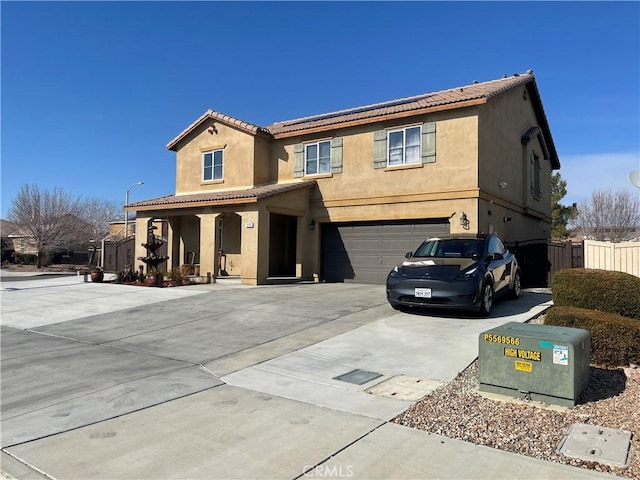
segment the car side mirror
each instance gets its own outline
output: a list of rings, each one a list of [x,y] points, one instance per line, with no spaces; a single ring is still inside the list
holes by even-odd
[[[497,260],[501,260],[504,258],[502,254],[500,253],[489,253],[486,258],[487,262],[495,261]]]
[[[414,252],[408,252],[405,254],[405,258],[407,258],[407,259],[412,257],[413,253]]]

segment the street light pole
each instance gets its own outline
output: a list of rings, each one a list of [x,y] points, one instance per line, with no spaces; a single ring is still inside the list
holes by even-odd
[[[127,205],[128,207],[129,201],[129,192],[133,187],[144,184],[145,183],[141,181],[136,183],[135,183],[129,187],[126,191],[125,202],[125,235],[124,235],[126,239],[128,236],[128,227],[129,219],[128,210],[126,210]]]

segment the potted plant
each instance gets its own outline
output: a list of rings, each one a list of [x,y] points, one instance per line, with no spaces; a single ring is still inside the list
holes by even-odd
[[[90,272],[90,277],[92,282],[97,283],[101,283],[104,279],[104,273],[103,269],[99,266],[92,266]]]
[[[158,270],[157,267],[152,266],[149,270],[146,276],[145,284],[149,286],[162,287],[163,281],[163,273]]]

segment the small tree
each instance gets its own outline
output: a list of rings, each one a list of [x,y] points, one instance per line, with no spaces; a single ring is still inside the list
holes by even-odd
[[[581,202],[578,206],[578,212],[574,222],[575,229],[584,237],[602,241],[610,241],[616,243],[626,240],[640,223],[640,195],[633,193],[628,190],[622,189],[615,192],[611,189],[593,191],[590,201]]]
[[[17,232],[33,240],[35,245],[37,266],[41,268],[44,255],[66,245],[74,238],[80,223],[79,213],[80,199],[58,188],[51,190],[41,190],[38,186],[25,184],[14,199],[8,212],[8,218],[17,228]]]
[[[567,227],[568,223],[576,217],[577,213],[576,202],[569,206],[562,205],[560,202],[567,194],[567,183],[558,172],[552,175],[551,190],[551,194],[552,210],[551,214],[552,220],[552,226],[551,235],[553,239],[566,239],[569,235]]]
[[[88,235],[96,241],[103,239],[109,235],[110,222],[120,218],[123,210],[122,205],[112,201],[96,198],[92,198],[81,202],[81,217],[86,223],[89,231]]]

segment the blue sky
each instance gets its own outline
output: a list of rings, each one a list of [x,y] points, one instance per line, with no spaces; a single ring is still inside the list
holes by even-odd
[[[50,190],[58,186],[78,196],[103,198],[124,203],[126,189],[138,180],[145,183],[129,192],[133,202],[175,192],[175,155],[164,146],[209,108],[261,126],[278,121],[450,88],[533,69],[568,186],[564,204],[586,200],[595,188],[633,188],[626,178],[629,171],[640,169],[640,2],[76,2],[0,2],[1,25],[1,213],[4,218],[20,186],[28,182]]]

